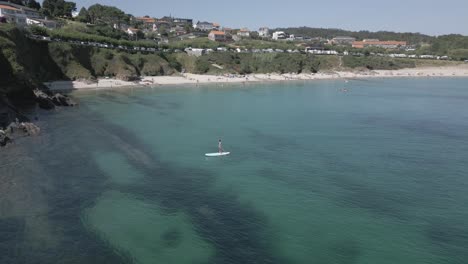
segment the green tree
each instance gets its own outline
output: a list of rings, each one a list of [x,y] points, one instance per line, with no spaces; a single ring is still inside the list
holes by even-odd
[[[130,16],[126,14],[121,10],[115,7],[97,4],[88,7],[88,12],[90,19],[91,23],[96,24],[105,24],[113,26],[115,23],[119,26],[123,23],[129,23],[129,18]]]
[[[21,0],[11,0],[8,2],[19,5],[23,5],[23,1]]]
[[[90,17],[88,12],[86,8],[84,7],[82,7],[77,18],[80,22],[86,23],[90,22]]]
[[[141,40],[145,39],[145,34],[140,30],[139,29],[136,33],[136,38],[137,40]]]
[[[32,8],[38,10],[42,7],[41,6],[37,1],[33,0],[29,0],[26,5],[27,7]]]
[[[72,17],[72,12],[76,11],[76,3],[72,2],[70,2],[64,1],[63,12],[63,16],[68,17]]]
[[[193,31],[193,26],[189,24],[187,24],[184,26],[184,30],[188,33],[189,33]]]
[[[168,32],[166,27],[165,25],[161,25],[159,28],[159,33],[160,31],[161,36],[165,36],[166,38],[168,36]]]
[[[45,15],[47,16],[62,17],[70,17],[72,16],[72,12],[76,10],[76,3],[72,2],[68,2],[63,0],[44,0],[42,6],[41,12]]]
[[[449,56],[454,59],[457,60],[468,60],[468,49],[454,49],[449,52]]]

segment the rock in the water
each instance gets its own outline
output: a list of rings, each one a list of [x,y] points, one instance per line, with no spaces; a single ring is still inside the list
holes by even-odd
[[[22,131],[28,135],[30,136],[34,136],[39,134],[40,132],[40,128],[34,124],[32,123],[21,123],[19,126]]]
[[[0,131],[0,146],[4,146],[10,142],[11,142],[11,138],[7,135],[5,131],[1,130]]]
[[[57,93],[52,96],[50,96],[47,92],[37,89],[33,91],[35,95],[40,108],[47,109],[47,110],[56,108],[54,107],[57,106],[75,106],[76,104],[72,99],[65,95],[63,95],[59,93]]]
[[[4,146],[8,143],[12,142],[14,140],[12,139],[28,136],[35,136],[39,134],[40,132],[40,128],[34,124],[33,123],[23,122],[20,123],[17,119],[16,121],[12,123],[4,130],[0,130],[0,146]]]
[[[67,96],[63,95],[59,93],[56,93],[55,95],[51,97],[51,98],[55,105],[60,106],[75,106],[76,104],[74,101]]]
[[[36,99],[37,102],[40,108],[48,110],[56,108],[54,103],[47,94],[42,91],[38,89],[37,88],[34,92]]]

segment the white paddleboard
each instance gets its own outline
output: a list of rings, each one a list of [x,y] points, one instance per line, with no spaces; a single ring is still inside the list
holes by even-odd
[[[220,152],[222,153],[216,152],[218,153],[206,153],[205,156],[210,157],[212,157],[225,156],[230,154],[230,152]]]

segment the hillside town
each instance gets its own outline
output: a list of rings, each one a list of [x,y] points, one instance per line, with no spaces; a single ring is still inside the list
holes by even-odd
[[[116,8],[99,5],[83,8],[78,13],[75,3],[69,1],[69,7],[66,14],[56,15],[45,8],[49,1],[44,1],[43,7],[39,9],[29,7],[34,0],[23,1],[26,5],[4,1],[0,1],[0,23],[10,23],[22,28],[31,29],[30,37],[45,41],[65,41],[78,45],[96,46],[102,48],[119,49],[129,51],[160,52],[186,52],[193,55],[200,56],[212,52],[224,52],[229,51],[241,53],[311,53],[317,55],[328,55],[383,56],[397,58],[413,58],[447,60],[453,59],[447,54],[425,54],[418,52],[417,47],[424,47],[425,43],[412,43],[400,40],[358,39],[352,36],[338,36],[328,37],[291,34],[285,30],[271,29],[265,26],[253,31],[246,27],[230,27],[211,21],[195,21],[191,18],[174,17],[170,15],[159,18],[148,16],[138,16],[128,15]],[[116,45],[107,42],[68,38],[65,40],[57,34],[46,34],[49,32],[58,31],[62,28],[68,28],[80,23],[89,29],[97,26],[111,28],[113,38],[130,41],[130,45]],[[190,40],[205,40],[217,43],[215,48],[196,47],[196,45],[190,45]],[[92,14],[96,10],[108,10],[115,13],[115,17],[108,17],[94,18]],[[166,44],[177,43],[186,40],[187,46],[180,49],[173,49],[163,48]],[[262,42],[262,47],[245,48],[242,44],[249,41]],[[287,43],[289,48],[284,49],[276,47],[276,43]],[[137,45],[142,41],[147,41],[145,46]],[[106,36],[101,31],[97,35]],[[42,27],[46,30],[36,30]]]

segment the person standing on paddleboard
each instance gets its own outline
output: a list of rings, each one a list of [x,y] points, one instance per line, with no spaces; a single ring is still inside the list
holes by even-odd
[[[221,139],[219,139],[218,144],[218,150],[220,154],[223,152]]]

